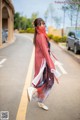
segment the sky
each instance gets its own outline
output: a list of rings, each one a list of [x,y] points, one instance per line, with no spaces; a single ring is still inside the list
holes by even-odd
[[[55,2],[57,1],[61,1],[59,0],[11,0],[13,1],[14,9],[15,7],[15,12],[19,12],[20,14],[25,16],[29,18],[30,16],[31,18],[32,13],[34,13],[38,12],[39,16],[37,17],[40,17],[44,19],[44,16],[45,12],[48,8],[51,3],[54,9],[53,12],[53,16],[57,16],[56,15],[61,18],[61,21],[63,21],[63,10],[62,12],[61,7],[62,5]],[[54,20],[51,19],[51,15],[49,12],[47,22],[48,27],[50,25],[51,25],[55,27],[56,27],[56,22],[55,24]],[[59,26],[62,27],[62,26],[63,25]],[[64,0],[60,0],[62,1]]]

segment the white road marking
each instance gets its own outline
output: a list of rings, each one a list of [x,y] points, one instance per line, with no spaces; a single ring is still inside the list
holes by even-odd
[[[51,57],[55,65],[57,65],[60,70],[63,74],[67,74],[66,70],[63,68],[63,63],[58,62],[60,63],[58,63],[56,60],[55,63],[52,55],[51,56]]]
[[[5,58],[0,61],[0,65],[4,63],[7,59]]]
[[[63,74],[67,74],[67,73],[63,67],[62,65],[58,65],[59,68]]]

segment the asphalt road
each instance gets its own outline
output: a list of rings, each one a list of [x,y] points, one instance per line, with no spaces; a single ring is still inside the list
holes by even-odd
[[[80,64],[75,61],[71,56],[66,53],[55,44],[53,43],[51,43],[51,48],[54,53],[58,59],[63,65],[64,70],[66,74],[62,75],[59,80],[59,86],[55,81],[54,87],[53,87],[49,96],[45,102],[45,104],[49,107],[49,111],[45,111],[38,107],[37,103],[35,102],[30,102],[28,105],[28,109],[26,115],[26,120],[80,120]]]
[[[0,111],[9,111],[9,120],[16,120],[16,117],[20,101],[24,85],[28,68],[30,61],[33,48],[33,45],[31,40],[27,37],[20,35],[16,35],[16,41],[12,44],[2,49],[0,49],[0,64],[1,62],[0,67]]]
[[[45,102],[45,104],[49,107],[49,111],[45,111],[38,107],[37,103],[36,102],[32,102],[28,103],[28,107],[25,115],[25,120],[80,120],[80,64],[75,61],[71,56],[67,54],[55,44],[53,43],[51,43],[51,48],[54,53],[59,60],[63,65],[64,70],[67,74],[62,75],[59,80],[59,84],[55,83],[53,87],[49,96]],[[11,45],[4,48],[0,50],[0,111],[9,111],[9,120],[16,120],[16,117],[19,106],[21,99],[22,94],[28,69],[30,62],[31,56],[33,49],[32,41],[31,40],[33,36],[31,34],[27,34],[23,35],[20,34],[16,35],[16,41]]]

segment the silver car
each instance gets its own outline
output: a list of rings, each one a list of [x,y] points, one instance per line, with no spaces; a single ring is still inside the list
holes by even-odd
[[[74,30],[73,32],[69,32],[66,42],[67,50],[73,49],[75,54],[77,54],[80,50],[80,31],[75,32]]]

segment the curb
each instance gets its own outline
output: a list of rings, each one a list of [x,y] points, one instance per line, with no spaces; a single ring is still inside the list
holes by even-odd
[[[71,53],[72,52],[67,51],[67,49],[66,49],[59,44],[58,43],[59,48],[60,48],[69,55],[76,61],[80,64],[80,58],[76,57],[76,55]]]
[[[68,50],[64,48],[66,47],[64,47],[60,44],[54,43],[56,42],[50,41],[56,45],[65,52],[70,56],[76,61],[80,64],[80,58],[76,57],[76,55],[71,53],[72,52],[66,51]]]

